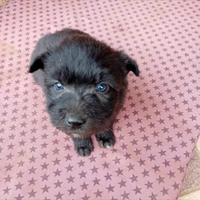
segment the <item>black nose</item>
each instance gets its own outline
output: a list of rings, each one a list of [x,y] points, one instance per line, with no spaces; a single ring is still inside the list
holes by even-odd
[[[68,117],[66,120],[66,122],[69,128],[70,127],[72,129],[77,129],[81,127],[85,124],[86,121],[82,119],[72,118],[73,117]]]

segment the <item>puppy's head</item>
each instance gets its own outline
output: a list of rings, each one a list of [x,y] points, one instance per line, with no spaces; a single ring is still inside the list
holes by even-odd
[[[127,85],[126,76],[130,70],[137,76],[139,75],[138,67],[135,61],[134,61],[125,54],[114,50],[105,44],[94,39],[90,36],[86,34],[80,33],[67,36],[54,48],[49,49],[45,47],[42,48],[47,50],[33,59],[29,71],[32,73],[39,70],[42,72],[44,80],[43,79],[46,95],[47,109],[54,127],[55,126],[72,137],[77,138],[84,138],[108,129],[110,128],[115,118],[123,104],[126,93]]]

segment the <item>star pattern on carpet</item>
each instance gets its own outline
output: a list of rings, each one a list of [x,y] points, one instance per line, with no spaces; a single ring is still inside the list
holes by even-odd
[[[13,0],[0,7],[0,92],[0,194],[1,198],[18,200],[33,199],[81,199],[85,200],[100,199],[153,199],[176,199],[179,194],[186,169],[199,134],[200,127],[199,78],[199,23],[197,19],[199,16],[200,2],[195,0],[187,1],[167,1],[95,0],[57,0],[47,1],[23,0],[19,1]],[[86,32],[116,48],[125,52],[138,62],[141,74],[138,78],[129,72],[128,79],[129,84],[126,101],[114,124],[114,132],[116,136],[116,145],[110,150],[100,148],[94,139],[94,150],[90,156],[85,158],[78,157],[74,149],[72,140],[63,133],[55,129],[51,124],[45,109],[45,99],[40,87],[35,84],[31,75],[27,73],[31,54],[38,39],[43,35],[66,27],[79,29]]]

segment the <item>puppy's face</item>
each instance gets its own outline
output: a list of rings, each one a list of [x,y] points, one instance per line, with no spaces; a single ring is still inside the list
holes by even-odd
[[[30,69],[31,72],[38,70],[41,70],[44,78],[43,83],[44,83],[43,88],[46,92],[47,105],[47,109],[52,121],[53,125],[67,134],[74,138],[86,138],[94,134],[110,129],[115,118],[123,104],[127,86],[126,75],[131,69],[137,76],[139,73],[136,63],[123,53],[116,51],[86,34],[81,33],[77,36],[72,34],[70,39],[66,38],[59,44],[57,48],[50,49],[48,52],[43,53],[40,57],[35,59]]]

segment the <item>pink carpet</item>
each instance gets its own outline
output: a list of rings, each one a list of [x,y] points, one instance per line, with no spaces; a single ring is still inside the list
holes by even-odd
[[[72,199],[92,200],[97,199],[123,200],[128,199],[137,200],[146,200],[177,199],[180,192],[187,167],[200,132],[200,102],[199,98],[200,90],[200,58],[199,54],[200,28],[199,18],[200,8],[200,1],[190,0],[158,1],[152,0],[30,0],[10,0],[0,8],[0,199],[12,199],[16,200],[39,199],[63,200]],[[110,150],[100,148],[94,139],[94,145],[95,149],[91,156],[83,158],[77,156],[70,138],[53,127],[45,110],[44,98],[41,88],[35,84],[31,75],[27,73],[31,54],[38,39],[45,34],[59,30],[66,27],[80,29],[109,44],[116,49],[123,50],[138,62],[142,74],[138,79],[131,72],[128,77],[129,83],[129,90],[125,104],[115,123],[114,130],[118,143]]]

